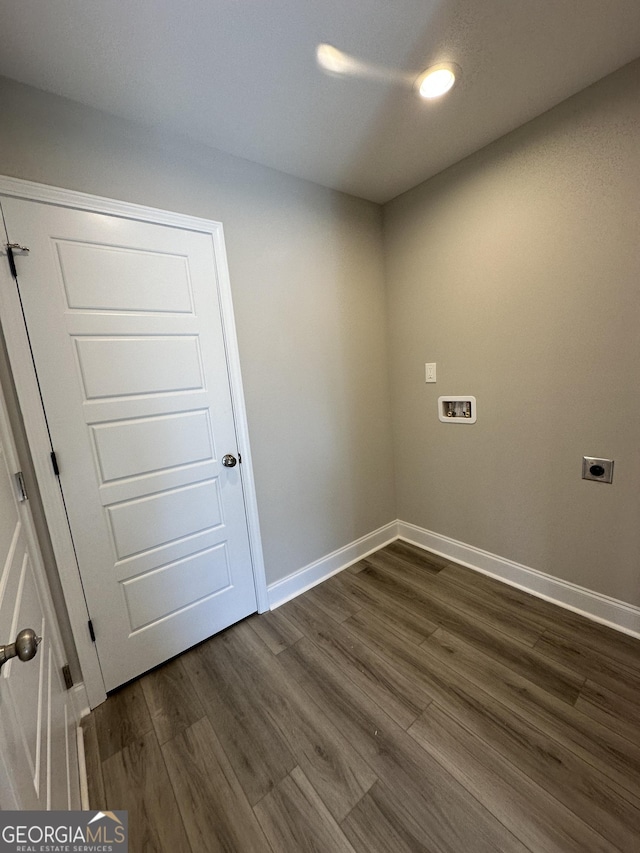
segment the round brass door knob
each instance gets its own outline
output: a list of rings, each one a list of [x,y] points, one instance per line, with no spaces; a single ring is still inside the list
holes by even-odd
[[[231,454],[227,454],[223,456],[222,461],[223,466],[230,468],[235,467],[237,463],[236,457]]]
[[[32,629],[24,629],[19,632],[15,641],[16,655],[22,661],[28,661],[34,658],[37,652],[38,646],[41,640]]]
[[[0,646],[0,668],[11,658],[17,657],[22,661],[28,661],[34,658],[37,652],[38,646],[42,638],[38,637],[33,629],[23,629],[18,634],[14,643]]]

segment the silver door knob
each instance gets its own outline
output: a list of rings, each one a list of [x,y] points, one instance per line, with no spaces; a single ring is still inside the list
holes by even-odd
[[[237,463],[236,457],[231,454],[227,454],[223,456],[222,461],[223,466],[230,468],[235,467]]]
[[[0,646],[0,669],[9,660],[14,657],[18,657],[22,661],[28,661],[34,658],[37,652],[38,646],[42,638],[38,637],[33,629],[23,629],[18,634],[14,643],[2,646]]]

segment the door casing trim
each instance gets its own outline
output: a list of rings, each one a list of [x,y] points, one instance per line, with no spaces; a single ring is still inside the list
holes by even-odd
[[[0,263],[0,317],[34,466],[59,572],[90,707],[94,708],[107,698],[95,644],[91,640],[88,629],[88,612],[59,484],[50,464],[50,440],[18,294],[10,274],[8,263]],[[252,461],[229,274],[222,223],[168,211],[12,178],[0,176],[0,197],[13,197],[57,206],[110,215],[204,233],[211,237],[215,250],[218,291],[238,447],[242,455],[241,474],[258,612],[268,611],[269,605]]]

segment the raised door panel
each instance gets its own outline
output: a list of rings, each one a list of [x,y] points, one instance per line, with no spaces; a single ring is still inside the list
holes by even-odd
[[[214,457],[214,450],[208,411],[200,410],[97,424],[91,427],[95,446],[96,461],[102,486],[122,479],[167,472],[212,461]],[[179,443],[175,441],[175,430],[180,432],[182,439]]]
[[[75,337],[79,371],[81,375],[85,400],[142,395],[178,393],[203,388],[204,383],[199,342],[196,336],[178,335],[164,337],[139,334],[135,336]]]
[[[149,253],[125,248],[56,240],[55,245],[57,251],[61,276],[69,309],[153,313],[194,313],[188,265],[184,257],[166,253]],[[131,288],[130,281],[153,280],[153,290]],[[87,267],[94,271],[90,278],[86,274]]]

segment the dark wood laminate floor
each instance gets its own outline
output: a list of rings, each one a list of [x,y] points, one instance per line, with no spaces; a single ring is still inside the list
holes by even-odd
[[[116,692],[84,721],[91,807],[128,810],[132,853],[254,853],[464,853],[585,853],[640,850],[640,642],[481,575],[398,541],[271,613],[251,617]]]

